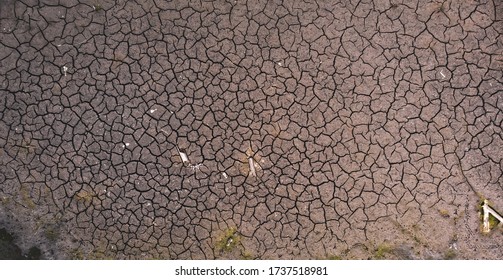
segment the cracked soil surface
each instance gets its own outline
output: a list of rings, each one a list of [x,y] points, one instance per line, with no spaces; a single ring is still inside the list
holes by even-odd
[[[479,199],[487,197],[495,209],[503,212],[503,1],[456,0],[436,1],[410,0],[226,1],[98,0],[0,0],[0,227],[12,232],[22,251],[37,245],[45,258],[177,259],[253,258],[262,259],[388,258],[393,259],[503,259],[503,232],[496,227],[490,234],[480,234]]]

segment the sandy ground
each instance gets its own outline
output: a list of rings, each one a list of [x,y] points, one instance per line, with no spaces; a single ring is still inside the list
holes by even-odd
[[[503,259],[503,231],[496,227],[488,235],[480,232],[479,204],[486,198],[497,211],[503,211],[503,6],[501,1],[448,0],[444,1],[383,0],[377,1],[215,1],[1,0],[0,5],[0,227],[11,233],[23,253],[37,246],[45,259],[340,259]]]

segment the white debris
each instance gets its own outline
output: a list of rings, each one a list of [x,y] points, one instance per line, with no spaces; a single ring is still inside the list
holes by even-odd
[[[150,109],[150,112],[151,114],[157,111],[157,109]]]
[[[126,147],[130,145],[130,143],[125,143],[125,145]]]
[[[256,177],[256,172],[255,165],[254,161],[252,157],[249,157],[248,160],[250,172],[249,171],[249,176]]]
[[[226,247],[232,246],[231,245],[234,241],[232,237],[228,239],[226,245]]]
[[[226,180],[228,177],[229,176],[225,173],[227,172],[223,172],[222,175]]]
[[[440,70],[440,73],[443,78],[445,78],[446,77],[444,73],[443,74],[442,70]]]
[[[193,171],[200,170],[201,166],[205,165],[203,163],[199,163],[194,165],[190,164],[189,166],[192,170]]]
[[[483,211],[483,230],[481,230],[485,233],[489,233],[491,229],[490,227],[489,216],[490,214],[494,216],[495,218],[499,220],[500,224],[503,224],[503,217],[500,215],[493,209],[488,205],[488,201],[484,199],[484,203],[482,207]]]
[[[190,162],[186,153],[178,148],[178,146],[176,146],[177,150],[182,161],[185,166],[190,166]]]
[[[67,73],[68,67],[64,66],[62,68],[65,78],[67,75]]]
[[[277,63],[279,64],[277,65],[282,66],[282,63],[280,62]]]

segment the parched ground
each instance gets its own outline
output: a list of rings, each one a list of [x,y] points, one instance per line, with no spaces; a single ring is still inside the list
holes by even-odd
[[[495,227],[489,235],[480,232],[479,204],[486,197],[496,210],[503,211],[503,3],[499,1],[448,0],[444,1],[382,0],[254,1],[70,0],[0,0],[0,227],[12,233],[23,252],[34,246],[40,248],[43,258],[186,259],[243,258],[272,259],[380,258],[417,259],[503,259],[503,231]],[[178,150],[188,156],[185,165]]]

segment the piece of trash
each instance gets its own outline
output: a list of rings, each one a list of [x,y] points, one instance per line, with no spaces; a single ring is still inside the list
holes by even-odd
[[[226,180],[228,177],[229,176],[225,173],[227,172],[223,172],[222,175]]]
[[[189,167],[193,170],[192,171],[196,172],[194,171],[199,171],[202,166],[204,166],[204,164],[203,163],[199,163],[194,165],[190,164],[189,163]]]
[[[226,247],[230,247],[234,241],[235,240],[231,237],[227,240],[226,245]]]
[[[249,171],[249,176],[256,177],[256,171],[253,158],[251,157],[249,157],[248,160],[250,172]]]
[[[181,150],[177,147],[179,146],[176,146],[177,150],[182,161],[185,166],[190,166],[190,162],[187,155],[184,150]]]
[[[503,225],[503,217],[500,215],[493,209],[488,205],[488,200],[486,199],[485,198],[483,206],[482,204],[483,216],[483,230],[482,228],[483,233],[489,233],[491,229],[490,224],[489,215],[491,215],[497,219],[498,221],[499,219],[500,226]]]
[[[444,73],[443,74],[442,70],[440,70],[440,73],[443,78],[445,78],[446,77]]]
[[[64,66],[62,68],[65,78],[67,75],[67,73],[68,67]]]

